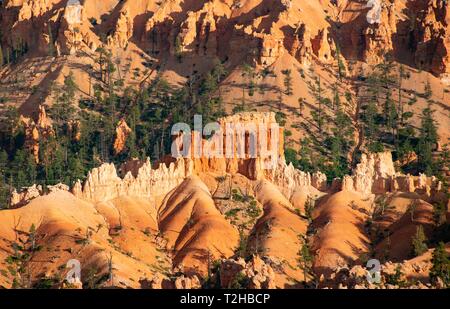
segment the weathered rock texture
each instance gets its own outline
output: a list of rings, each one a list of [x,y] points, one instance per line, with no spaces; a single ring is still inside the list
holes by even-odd
[[[40,162],[39,161],[39,144],[41,139],[45,139],[53,135],[54,133],[51,121],[47,116],[44,106],[39,106],[39,111],[38,118],[36,122],[30,118],[21,116],[20,119],[25,128],[25,139],[26,137],[25,145],[30,151],[34,157],[36,163]]]
[[[307,2],[275,0],[236,2],[229,0],[198,1],[187,5],[180,0],[157,2],[147,0],[143,1],[91,0],[85,1],[27,0],[5,1],[0,12],[3,28],[12,30],[2,37],[3,45],[12,49],[17,42],[21,42],[36,54],[47,54],[50,46],[54,45],[60,54],[70,54],[79,50],[92,51],[101,45],[100,33],[107,33],[106,42],[109,47],[123,49],[134,41],[155,56],[166,58],[167,52],[176,57],[218,57],[222,59],[228,56],[232,62],[238,63],[243,60],[269,67],[287,52],[303,64],[309,64],[313,56],[324,63],[333,61],[336,52],[335,35],[329,31],[336,22],[339,26],[338,33],[341,46],[371,63],[379,63],[387,52],[408,61],[437,75],[448,76],[450,70],[449,15],[448,2],[443,0],[387,1],[374,1],[364,2],[350,1],[326,2],[315,0]]]
[[[176,138],[174,142],[179,156],[183,156],[193,160],[194,167],[194,171],[198,173],[212,171],[231,173],[239,173],[251,179],[259,179],[264,178],[266,174],[277,167],[279,161],[284,161],[284,152],[283,129],[279,127],[276,122],[274,113],[240,113],[232,116],[219,119],[216,127],[208,128],[215,131],[215,133],[210,140],[203,139],[199,133],[195,131],[190,135],[182,134]]]
[[[271,289],[276,288],[275,283],[275,273],[270,264],[266,263],[258,256],[253,256],[251,260],[248,262],[241,258],[236,260],[230,259],[226,260],[222,260],[219,271],[220,277],[220,283],[223,288],[236,288],[239,283],[239,278],[245,277],[249,283],[245,288],[256,289]]]
[[[383,153],[363,154],[360,162],[353,172],[352,176],[345,176],[342,183],[342,190],[357,192],[367,196],[373,194],[382,194],[388,192],[400,191],[405,192],[419,192],[428,196],[433,192],[440,191],[442,184],[434,177],[428,177],[423,174],[419,176],[404,175],[395,171],[395,168],[392,160],[392,156],[390,152]]]
[[[126,144],[127,139],[129,135],[132,131],[129,127],[124,119],[121,119],[117,125],[116,130],[116,136],[115,138],[113,147],[115,154],[118,154],[124,151]]]
[[[78,181],[72,189],[73,194],[79,198],[94,202],[105,201],[113,199],[120,196],[134,196],[151,197],[163,196],[183,181],[188,176],[192,173],[192,166],[187,160],[187,164],[184,159],[180,159],[167,166],[161,163],[157,169],[153,169],[149,159],[139,169],[135,178],[130,170],[123,179],[118,176],[114,165],[106,163],[99,167],[92,170],[88,175],[86,180],[83,185]]]

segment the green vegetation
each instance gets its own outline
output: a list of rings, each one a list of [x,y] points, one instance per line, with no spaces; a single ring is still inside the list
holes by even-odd
[[[304,276],[304,280],[305,284],[308,280],[308,277],[313,278],[311,279],[315,280],[315,275],[312,268],[314,260],[314,256],[311,251],[307,240],[306,237],[299,237],[302,242],[302,245],[298,253],[298,265],[303,271]]]
[[[416,230],[416,233],[412,239],[413,255],[414,257],[419,256],[426,252],[428,249],[426,242],[427,240],[422,225],[419,225]]]
[[[404,275],[401,268],[401,265],[397,265],[393,274],[385,274],[385,280],[387,284],[389,284],[403,288],[408,286],[408,282],[404,279]]]
[[[12,288],[32,288],[31,279],[30,262],[32,259],[35,252],[36,252],[42,249],[36,242],[36,229],[34,224],[31,225],[28,232],[17,230],[21,220],[14,222],[15,239],[11,244],[13,254],[7,257],[5,261],[8,266],[7,267],[9,274],[12,278]],[[20,235],[25,235],[25,239],[23,236]]]
[[[445,249],[445,245],[442,241],[437,246],[433,252],[432,257],[432,267],[430,271],[430,280],[434,281],[441,279],[447,289],[450,285],[450,259]]]
[[[171,142],[170,129],[175,122],[191,122],[194,114],[202,114],[204,123],[214,120],[225,115],[218,86],[227,73],[221,61],[215,59],[212,69],[203,76],[192,78],[182,87],[170,85],[158,72],[158,67],[153,67],[145,74],[157,73],[153,80],[143,83],[138,87],[124,87],[124,82],[120,78],[120,70],[111,52],[103,48],[98,48],[96,54],[98,69],[91,73],[93,82],[93,92],[91,98],[78,101],[75,95],[78,89],[74,75],[70,73],[66,76],[62,87],[53,87],[55,102],[48,112],[53,121],[53,132],[40,132],[38,160],[33,156],[29,146],[25,142],[25,127],[19,120],[19,112],[14,108],[10,107],[4,110],[0,133],[0,207],[6,207],[13,188],[19,188],[35,184],[42,185],[45,191],[47,186],[62,183],[72,185],[78,179],[83,180],[89,170],[105,162],[120,163],[130,158],[144,158],[148,156],[152,159],[158,159],[170,151]],[[113,148],[116,126],[120,119],[124,119],[132,130],[122,152],[116,153]]]

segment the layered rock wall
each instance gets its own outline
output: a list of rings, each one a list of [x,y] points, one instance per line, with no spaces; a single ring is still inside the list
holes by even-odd
[[[436,177],[428,177],[422,173],[418,176],[406,175],[396,172],[392,158],[391,152],[384,152],[382,153],[374,153],[367,155],[363,153],[361,161],[353,172],[351,176],[344,176],[342,183],[342,190],[361,193],[366,196],[373,194],[383,194],[389,192],[399,191],[406,192],[416,192],[430,196],[432,192],[437,192],[441,190],[442,184]]]
[[[138,170],[136,178],[130,170],[126,173],[124,178],[119,178],[114,164],[110,164],[106,163],[98,168],[94,168],[88,175],[83,185],[79,180],[72,189],[72,193],[78,198],[93,202],[107,201],[122,196],[130,196],[153,197],[163,196],[178,185],[188,176],[192,174],[192,164],[189,160],[179,159],[171,163],[167,166],[161,163],[157,169],[153,169],[149,158]]]

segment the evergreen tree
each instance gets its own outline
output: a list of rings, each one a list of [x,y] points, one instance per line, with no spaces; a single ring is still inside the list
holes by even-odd
[[[348,154],[351,148],[354,144],[353,139],[354,130],[351,118],[343,111],[340,108],[336,113],[334,121],[334,126],[331,130],[333,134],[325,140],[325,144],[330,151],[330,158],[333,164],[324,167],[326,173],[329,181],[331,181],[335,178],[341,178],[349,172],[350,168],[348,158]]]
[[[428,79],[426,83],[427,84],[425,84],[423,96],[424,98],[429,99],[432,97],[432,90],[431,85]]]
[[[339,80],[342,80],[343,77],[345,77],[345,65],[343,60],[342,59],[341,54],[341,50],[339,46],[337,44],[336,49],[335,57],[337,62],[338,68],[338,76]]]
[[[412,241],[413,252],[412,252],[414,257],[420,256],[428,250],[426,243],[427,238],[426,237],[422,225],[418,225],[420,226],[417,226],[416,233],[413,238]]]
[[[10,49],[9,46],[6,50],[6,64],[9,65],[11,60],[10,57]]]
[[[285,94],[289,96],[293,94],[292,82],[292,78],[291,73],[292,73],[290,69],[285,69],[287,70],[283,70],[282,73],[284,76],[284,82],[285,90]]]
[[[75,82],[73,73],[71,71],[68,76],[65,77],[63,85],[60,92],[60,96],[58,96],[56,101],[50,110],[51,115],[56,124],[58,128],[63,129],[61,128],[68,129],[67,124],[68,126],[69,121],[75,119],[75,109],[74,104],[75,94],[77,87]]]
[[[392,94],[390,90],[386,90],[386,96],[384,108],[384,120],[386,128],[392,137],[393,142],[395,145],[396,141],[396,132],[398,128],[397,125],[397,121],[398,115],[397,111],[396,106],[393,99],[392,98]]]
[[[333,96],[332,105],[332,109],[340,109],[341,107],[341,102],[339,90],[339,85],[338,83],[334,83],[332,86],[331,84]]]
[[[241,76],[244,78],[244,82],[242,84],[242,97],[240,110],[245,110],[246,100],[246,94],[245,92],[247,88],[248,90],[249,97],[254,95],[255,86],[254,79],[255,72],[254,74],[254,68],[250,65],[246,63],[245,62],[242,66],[242,72]]]
[[[300,269],[302,269],[304,274],[304,281],[306,284],[307,280],[308,275],[314,279],[314,275],[312,265],[313,267],[314,258],[313,254],[312,254],[308,243],[306,237],[303,237],[303,243],[299,251],[298,256],[299,256],[298,261]]]
[[[404,105],[402,99],[402,91],[403,81],[404,79],[409,77],[409,76],[406,72],[403,64],[400,64],[398,80],[398,90],[397,88],[398,96],[398,105],[397,109],[400,116],[400,121],[401,125],[404,125]]]
[[[321,77],[320,76],[315,79],[315,83],[311,86],[313,92],[313,96],[314,96],[318,105],[317,109],[311,112],[314,121],[316,122],[319,132],[322,133],[325,120],[323,110],[323,102],[324,102],[322,85],[321,81]]]
[[[302,116],[303,116],[304,104],[304,100],[303,98],[299,98],[298,100],[299,108],[299,115]]]
[[[445,248],[445,244],[443,242],[439,242],[432,254],[432,267],[430,270],[430,279],[435,282],[439,278],[441,279],[446,287],[450,287],[450,260]]]
[[[438,142],[437,126],[433,116],[434,111],[431,108],[430,103],[422,112],[420,132],[419,138],[419,142],[416,148],[416,152],[418,156],[418,165],[419,171],[424,172],[429,176],[437,173],[438,168],[436,163],[433,157],[433,152]]]
[[[248,90],[249,96],[253,96],[254,95],[255,85],[254,79],[255,75],[255,71],[253,67],[250,65],[246,63],[244,63],[242,67],[242,71],[243,69],[242,75],[245,79],[245,86]],[[245,96],[243,100],[244,102],[245,100]]]
[[[311,147],[311,141],[307,138],[303,138],[300,142],[299,158],[298,163],[298,168],[303,171],[308,172],[313,172],[314,170],[313,162],[317,161],[313,159],[313,153]]]
[[[446,223],[446,206],[443,202],[433,203],[433,221],[436,227],[440,227],[442,225]]]
[[[80,179],[80,180],[84,179],[86,171],[80,158],[76,155],[71,155],[68,159],[68,166],[67,170],[68,178],[68,184],[73,185],[73,183]]]
[[[224,66],[222,62],[217,58],[215,58],[213,62],[213,66],[212,73],[213,76],[216,80],[216,82],[218,85],[227,74],[227,71]]]
[[[182,49],[182,44],[181,39],[179,35],[177,35],[175,39],[175,55],[180,64],[181,63],[182,63],[183,52]]]

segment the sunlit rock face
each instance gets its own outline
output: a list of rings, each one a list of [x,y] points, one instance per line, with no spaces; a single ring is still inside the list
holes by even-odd
[[[379,24],[381,21],[381,17],[382,7],[380,1],[381,0],[369,0],[366,6],[371,9],[367,14],[366,18],[368,23],[371,24],[375,24],[375,23]]]
[[[82,15],[83,7],[79,1],[80,0],[69,0],[66,7],[65,11],[64,16],[68,24],[72,25],[76,24],[80,24],[82,21]]]

